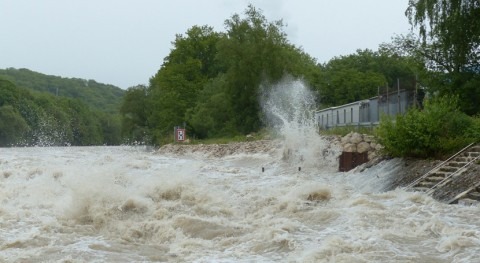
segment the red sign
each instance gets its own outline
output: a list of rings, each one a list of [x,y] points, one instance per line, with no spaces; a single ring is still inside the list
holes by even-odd
[[[175,137],[176,141],[180,141],[181,142],[185,141],[186,137],[186,133],[185,129],[176,129]]]

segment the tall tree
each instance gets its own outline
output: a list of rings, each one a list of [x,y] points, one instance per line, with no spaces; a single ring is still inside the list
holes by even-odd
[[[285,34],[282,30],[283,25],[282,21],[268,22],[261,12],[250,4],[244,13],[246,17],[242,19],[237,13],[225,21],[227,36],[219,44],[219,52],[218,56],[219,62],[226,66],[228,69],[226,73],[226,82],[227,88],[226,93],[235,113],[235,120],[236,128],[239,132],[244,133],[254,131],[260,127],[258,95],[260,83],[263,81],[275,81],[280,79],[287,70],[285,66],[289,64],[285,55],[285,48],[289,45]]]
[[[382,92],[386,92],[385,87],[397,87],[397,80],[399,80],[402,89],[412,89],[414,85],[415,74],[409,58],[390,52],[386,48],[382,48],[378,51],[364,50],[357,50],[357,53],[333,58],[324,65],[320,65],[321,72],[320,77],[317,81],[320,98],[320,102],[323,107],[338,105],[369,98],[377,95],[379,87]]]
[[[0,146],[4,147],[5,146],[9,146],[14,145],[19,142],[23,139],[25,134],[31,129],[26,122],[20,114],[10,105],[5,105],[0,107]]]
[[[248,133],[256,130],[261,126],[260,117],[259,96],[263,88],[268,89],[269,85],[261,85],[278,81],[286,74],[311,80],[316,67],[315,60],[299,48],[289,44],[283,31],[282,21],[268,22],[259,10],[250,5],[245,11],[243,19],[238,13],[225,21],[226,33],[217,45],[218,53],[215,58],[215,62],[222,69],[214,79],[206,83],[197,100],[196,106],[188,112],[188,122],[198,137],[208,137],[229,136]]]
[[[480,0],[410,0],[406,14],[412,26],[418,29],[420,38],[418,42],[409,40],[405,46],[418,55],[423,57],[428,68],[433,74],[429,75],[433,82],[432,89],[437,90],[441,93],[450,93],[457,94],[461,99],[461,106],[464,111],[472,114],[480,111],[480,107],[477,102],[480,98],[480,18]]]
[[[124,96],[122,105],[120,109],[122,117],[122,136],[130,141],[144,142],[148,142],[148,133],[147,110],[146,106],[147,98],[147,87],[142,85],[137,85],[139,86],[130,87],[126,92]]]
[[[408,9],[406,13],[412,25],[418,28],[419,32],[424,44],[431,42],[438,54],[429,58],[437,62],[440,68],[449,72],[459,72],[473,68],[478,68],[480,64],[480,18],[480,0],[410,0]]]
[[[149,107],[148,120],[152,132],[153,138],[157,143],[163,137],[168,136],[174,126],[179,125],[186,121],[186,112],[190,109],[194,107],[199,93],[209,78],[217,75],[221,68],[213,62],[217,53],[216,45],[222,35],[213,31],[212,27],[204,26],[202,27],[194,26],[187,31],[186,36],[178,35],[173,43],[174,47],[168,57],[166,57],[162,66],[155,76],[150,80],[150,84],[148,92],[148,103]]]
[[[187,119],[197,137],[200,138],[226,136],[230,136],[237,133],[235,123],[235,113],[226,92],[226,80],[224,75],[220,75],[206,84],[204,88],[199,95],[196,107],[187,112]]]

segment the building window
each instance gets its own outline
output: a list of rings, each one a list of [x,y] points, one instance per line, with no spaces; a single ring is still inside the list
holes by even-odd
[[[350,115],[351,113],[350,117],[352,117],[350,119],[352,120],[350,120],[352,124],[353,122],[353,108],[351,108],[351,112]]]

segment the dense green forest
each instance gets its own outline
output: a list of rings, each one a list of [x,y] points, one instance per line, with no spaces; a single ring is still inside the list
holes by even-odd
[[[79,79],[68,79],[45,75],[24,69],[18,70],[14,69],[0,70],[0,146],[26,146],[30,145],[45,146],[70,145],[117,145],[122,143],[120,117],[118,110],[124,91],[109,85],[105,85],[90,81],[91,87],[85,87],[85,82]],[[53,96],[51,87],[58,87],[58,94],[55,88]]]
[[[225,31],[217,32],[211,27],[194,25],[183,34],[176,35],[170,52],[146,86],[138,85],[123,91],[113,86],[100,84],[92,80],[69,79],[47,76],[27,70],[7,69],[0,72],[1,81],[0,110],[2,145],[38,143],[45,134],[51,137],[49,141],[59,144],[67,143],[76,145],[115,144],[123,142],[141,142],[158,145],[171,142],[173,126],[185,125],[189,135],[198,138],[232,137],[257,132],[264,127],[258,98],[273,84],[288,76],[302,80],[315,93],[318,109],[373,97],[389,88],[412,89],[417,86],[431,96],[452,96],[458,104],[458,111],[471,116],[480,113],[480,19],[480,7],[477,0],[454,1],[440,0],[411,0],[405,14],[412,26],[412,34],[395,36],[390,43],[380,43],[378,50],[360,49],[353,54],[335,57],[325,63],[319,63],[307,53],[289,42],[282,21],[268,21],[259,9],[249,5],[242,14],[235,14],[225,20]],[[391,135],[397,132],[384,132]]]
[[[56,76],[47,75],[26,69],[6,68],[8,69],[0,69],[0,77],[10,81],[17,86],[41,92],[47,92],[56,96],[78,99],[90,107],[103,112],[112,113],[118,113],[123,95],[125,91],[115,86],[99,83],[93,80],[88,80],[76,78],[64,78]]]
[[[150,80],[149,85],[129,88],[126,92],[121,110],[123,122],[122,133],[134,140],[148,140],[155,144],[161,144],[171,140],[173,127],[185,123],[190,135],[198,138],[229,137],[255,132],[263,128],[262,120],[262,112],[259,105],[259,95],[272,84],[277,82],[286,76],[302,79],[316,94],[319,107],[326,107],[350,102],[375,96],[381,88],[396,86],[399,80],[402,84],[402,88],[414,88],[417,72],[425,69],[416,61],[407,56],[401,56],[388,46],[382,47],[377,51],[367,50],[359,50],[353,55],[335,57],[327,63],[322,64],[288,41],[282,21],[267,21],[261,11],[250,5],[242,15],[235,14],[225,21],[225,32],[215,32],[210,26],[194,26],[187,30],[185,34],[178,34],[172,43],[173,47],[158,71]]]

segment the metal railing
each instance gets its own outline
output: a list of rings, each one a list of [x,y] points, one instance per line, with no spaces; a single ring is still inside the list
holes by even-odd
[[[430,188],[427,192],[429,195],[434,192],[436,187],[444,183],[453,177],[464,172],[463,169],[469,166],[480,158],[480,155],[479,155],[467,163],[456,171],[452,173],[436,184]]]
[[[449,200],[448,200],[447,204],[450,204],[460,199],[469,193],[473,190],[480,186],[480,182],[476,183],[476,184],[465,191],[457,195],[453,198]]]
[[[406,186],[406,189],[408,189],[419,183],[421,181],[427,177],[431,174],[439,169],[447,163],[465,151],[473,145],[476,143],[471,143],[455,154],[453,155],[449,158],[436,166],[428,172],[426,173],[421,177],[417,179],[413,182]]]

